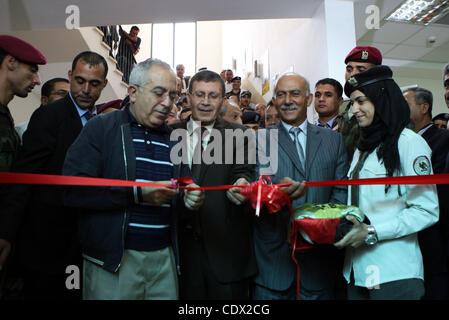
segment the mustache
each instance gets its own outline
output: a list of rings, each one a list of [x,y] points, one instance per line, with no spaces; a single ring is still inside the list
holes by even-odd
[[[158,107],[153,110],[161,113],[168,114],[169,114],[171,109],[172,108],[166,107]]]
[[[294,110],[298,109],[298,106],[293,103],[289,105],[285,105],[285,104],[280,107],[281,110],[283,111]]]
[[[200,105],[198,106],[198,110],[203,111],[213,111],[214,109],[213,107]]]
[[[76,98],[91,99],[93,99],[93,97],[89,95],[80,94],[76,96]]]

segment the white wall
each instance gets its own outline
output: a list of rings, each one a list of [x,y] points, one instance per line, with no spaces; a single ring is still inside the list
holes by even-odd
[[[432,117],[440,113],[448,113],[449,111],[444,101],[444,94],[443,81],[441,80],[420,78],[416,77],[417,78],[403,77],[398,77],[394,76],[394,80],[397,82],[400,87],[403,87],[413,85],[417,85],[421,87],[425,88],[431,91],[433,95],[433,102]]]
[[[271,84],[269,92],[262,97],[267,101],[271,98],[273,87],[278,77],[287,71],[291,71],[301,74],[309,81],[312,93],[315,82],[326,77],[334,77],[344,85],[344,58],[355,45],[354,15],[352,2],[347,2],[335,0],[324,0],[318,8],[312,18],[302,19],[291,19],[228,21],[223,22],[223,44],[233,44],[223,48],[223,65],[232,66],[232,59],[237,59],[237,68],[235,72],[243,78],[247,76],[255,88],[262,91],[262,80],[254,77],[253,69],[247,58],[260,61],[268,51]],[[312,104],[308,111],[308,119],[313,122],[317,117]]]
[[[222,26],[224,23],[220,21],[214,21],[200,22],[197,22],[197,55],[196,72],[199,68],[206,67],[210,70],[220,73],[222,69],[222,55],[227,45],[222,43],[222,39],[225,39],[222,34]]]

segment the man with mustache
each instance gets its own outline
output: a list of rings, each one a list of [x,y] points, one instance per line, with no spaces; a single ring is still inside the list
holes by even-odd
[[[66,285],[66,268],[70,265],[81,266],[81,255],[76,237],[77,223],[75,212],[64,206],[63,198],[64,188],[57,186],[31,185],[14,185],[9,188],[9,193],[3,202],[0,217],[0,239],[16,245],[19,264],[23,271],[25,299],[80,299],[80,290],[67,290]],[[75,140],[88,120],[96,113],[95,104],[107,83],[108,66],[106,60],[95,52],[85,51],[76,56],[68,73],[70,84],[70,91],[67,96],[48,105],[39,107],[32,115],[27,130],[23,136],[23,146],[12,170],[16,172],[61,175],[64,160],[68,149]]]
[[[83,298],[88,300],[119,299],[178,299],[177,271],[179,267],[178,259],[176,198],[180,193],[177,188],[157,187],[70,187],[66,194],[66,204],[80,209],[80,238],[84,259]],[[174,103],[178,97],[175,74],[169,65],[157,59],[149,59],[136,65],[131,73],[129,83],[130,107],[94,119],[88,124],[68,151],[64,166],[64,174],[72,176],[82,176],[158,183],[171,185],[170,179],[187,176],[187,172],[181,174],[181,167],[172,163],[170,155],[174,142],[170,141],[171,131],[165,122]],[[204,199],[204,191],[188,190],[181,199],[187,210],[198,210]],[[198,187],[192,183],[189,187]]]
[[[257,141],[258,154],[266,154],[266,150],[270,150],[270,135],[277,136],[278,154],[269,157],[278,156],[278,165],[276,169],[257,161],[256,174],[260,173],[262,169],[272,178],[273,184],[284,183],[292,183],[289,187],[280,188],[289,195],[294,209],[305,203],[323,203],[346,204],[347,188],[343,186],[334,186],[305,189],[305,184],[299,182],[306,181],[339,180],[347,178],[348,165],[345,146],[340,133],[310,124],[307,120],[307,107],[311,104],[313,96],[310,92],[309,85],[305,78],[295,73],[287,73],[280,77],[276,85],[272,100],[281,117],[281,122],[269,128],[259,130],[259,137],[266,137],[264,142]],[[291,214],[285,206],[281,211],[273,214],[263,210],[258,218],[254,218],[254,241],[259,272],[254,279],[253,299],[260,300],[283,299],[295,299],[297,291],[296,266],[292,259],[292,247],[287,240]],[[342,271],[337,269],[337,250],[330,245],[322,245],[303,252],[296,252],[300,270],[300,298],[306,300],[335,299],[335,276]]]

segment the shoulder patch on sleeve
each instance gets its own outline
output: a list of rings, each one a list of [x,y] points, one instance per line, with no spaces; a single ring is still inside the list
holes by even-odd
[[[413,168],[416,174],[419,175],[426,175],[430,174],[431,170],[431,165],[430,160],[426,157],[428,156],[420,156],[416,158],[413,163]]]

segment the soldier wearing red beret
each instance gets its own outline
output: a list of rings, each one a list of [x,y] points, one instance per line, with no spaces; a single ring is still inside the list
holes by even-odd
[[[46,59],[43,54],[33,46],[26,42],[18,38],[7,35],[0,35],[0,171],[10,171],[13,163],[18,153],[20,144],[20,139],[14,127],[14,121],[7,106],[14,96],[25,97],[33,90],[34,86],[40,84],[40,80],[38,74],[38,64],[46,64]],[[11,249],[10,243],[0,238],[0,272],[3,268],[3,264]],[[0,203],[4,204],[3,200],[4,192],[7,188],[4,185],[0,187]],[[5,277],[5,273],[0,273],[0,281]]]
[[[346,57],[344,61],[346,65],[345,80],[352,76],[368,69],[376,65],[380,65],[382,62],[382,54],[377,48],[369,46],[357,46],[352,49]],[[335,119],[334,122],[337,131],[343,135],[347,152],[349,162],[351,161],[354,153],[357,141],[359,137],[359,128],[355,117],[349,114],[350,105],[348,104],[343,112],[338,115]]]
[[[379,65],[382,64],[382,56],[380,52],[377,48],[369,46],[356,46],[347,56],[345,59],[346,68],[345,79],[347,81],[349,77],[359,73],[368,69],[375,65]]]
[[[14,121],[7,106],[14,96],[25,97],[33,90],[34,86],[40,84],[38,69],[38,64],[46,64],[46,59],[44,55],[32,45],[18,38],[7,35],[0,35],[0,171],[9,171],[18,149],[20,141],[18,136],[14,129]]]

